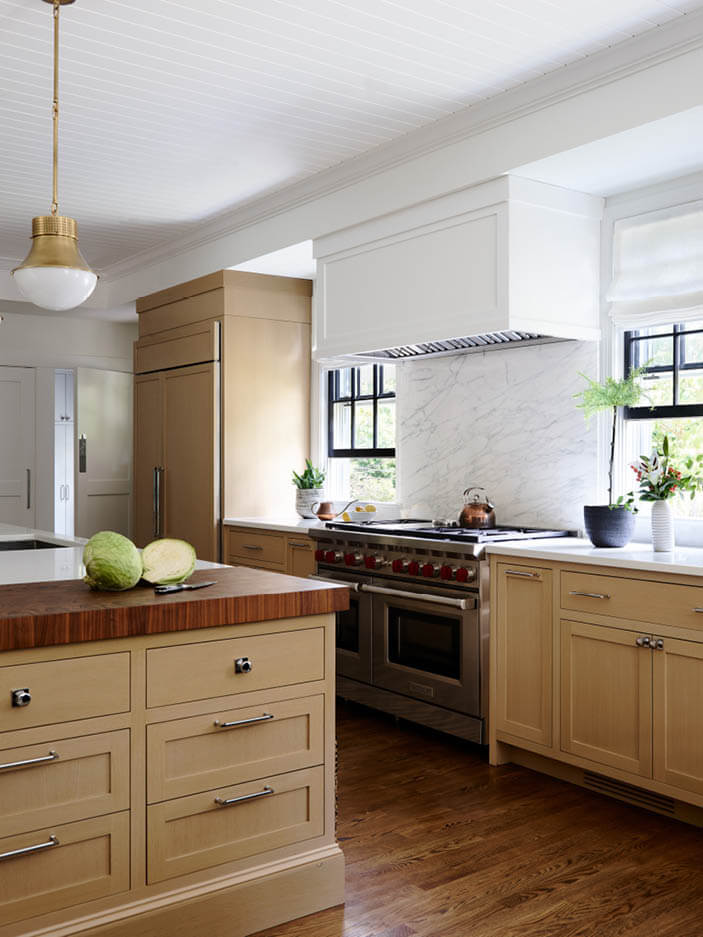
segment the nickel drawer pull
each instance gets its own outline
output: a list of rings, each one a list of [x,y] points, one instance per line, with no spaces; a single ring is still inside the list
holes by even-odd
[[[45,850],[60,845],[59,841],[52,833],[48,841],[19,849],[10,851],[5,853],[0,853],[0,861],[7,860]]]
[[[586,597],[600,599],[610,599],[610,594],[595,593],[579,591],[570,591],[569,595],[573,596]]]
[[[257,551],[261,551],[265,548],[261,545],[249,544],[241,544],[244,549]]]
[[[537,579],[541,578],[540,574],[535,572],[523,571],[508,569],[504,571],[506,575],[516,576],[526,578],[530,578]]]
[[[300,548],[311,549],[311,544],[303,542],[297,541],[293,541],[289,541],[289,546],[298,547]]]
[[[59,758],[59,754],[53,750],[46,756],[44,756],[10,763],[0,764],[0,771],[4,770],[8,770],[26,767],[37,765],[54,761]]]
[[[691,610],[695,613],[703,613],[703,608],[701,607],[695,607]]]
[[[275,718],[273,714],[266,714],[251,718],[236,721],[224,722],[217,720],[214,721],[213,725],[218,728],[229,728],[249,725],[271,720]]]
[[[214,798],[214,803],[219,806],[223,806],[227,807],[269,795],[274,793],[274,789],[266,785],[262,791],[233,798],[226,799],[218,797]]]

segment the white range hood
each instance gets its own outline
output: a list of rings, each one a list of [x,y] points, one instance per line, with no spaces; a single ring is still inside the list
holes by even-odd
[[[599,276],[602,199],[517,177],[505,176],[326,236],[314,242],[317,272],[313,336],[313,357],[324,363],[351,356],[401,359],[496,349],[564,339],[598,340],[599,336]]]

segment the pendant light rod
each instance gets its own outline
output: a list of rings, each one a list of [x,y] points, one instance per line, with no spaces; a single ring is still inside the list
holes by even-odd
[[[59,0],[54,0],[53,4],[54,42],[53,85],[52,119],[53,123],[53,169],[51,215],[57,215],[58,211],[58,139],[59,111],[59,17],[60,5]]]

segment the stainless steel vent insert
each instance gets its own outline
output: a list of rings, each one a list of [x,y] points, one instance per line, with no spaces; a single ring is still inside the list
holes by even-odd
[[[584,769],[583,776],[584,786],[591,790],[629,803],[643,808],[674,817],[676,810],[676,804],[675,800],[667,796],[633,786],[619,780],[603,776]]]
[[[404,345],[369,352],[359,353],[353,357],[389,360],[400,360],[431,356],[452,355],[501,349],[508,347],[518,347],[567,340],[528,332],[507,330],[442,340]]]

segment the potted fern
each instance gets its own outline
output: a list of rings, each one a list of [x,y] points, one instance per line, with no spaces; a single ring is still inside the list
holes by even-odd
[[[306,466],[304,472],[299,474],[293,470],[292,481],[296,488],[296,510],[302,518],[316,518],[311,506],[322,499],[325,476],[325,472],[313,466],[310,459],[306,459]]]
[[[644,370],[644,366],[632,370],[628,376],[620,380],[610,377],[601,382],[595,381],[582,374],[588,385],[585,389],[574,396],[581,401],[576,405],[584,411],[586,419],[598,413],[607,411],[611,412],[611,425],[608,482],[608,504],[584,506],[584,522],[586,533],[595,547],[623,547],[630,541],[634,530],[634,515],[637,510],[633,493],[614,499],[613,492],[618,408],[626,406],[633,407],[639,403],[644,394],[637,380]]]

